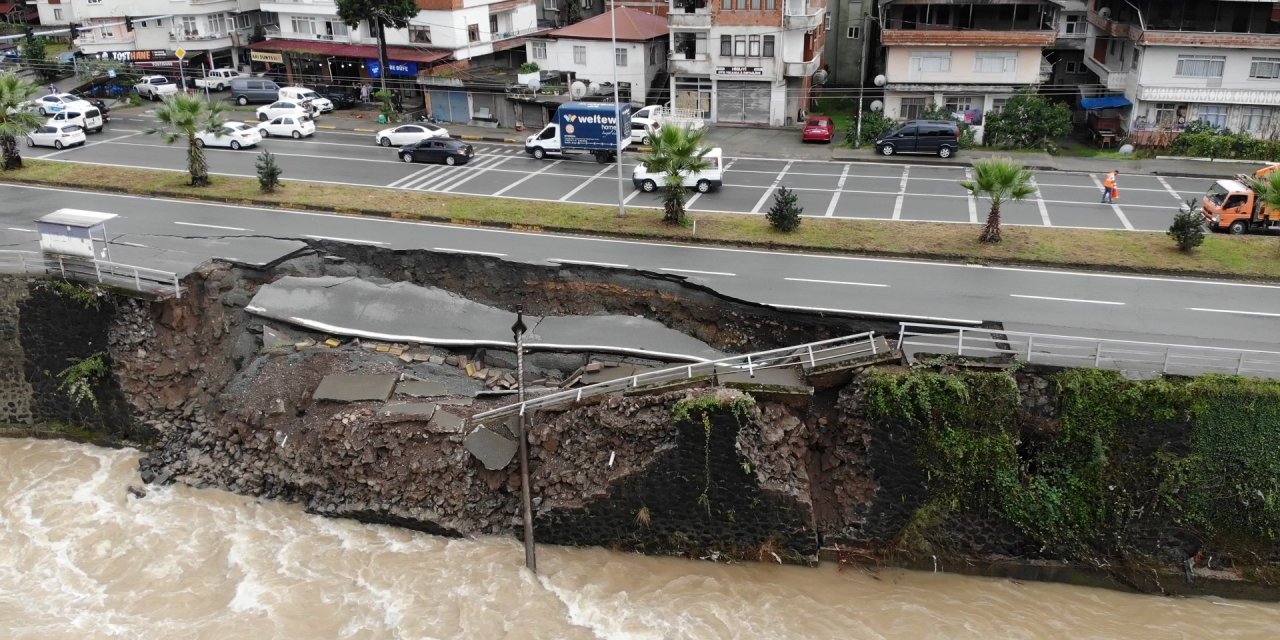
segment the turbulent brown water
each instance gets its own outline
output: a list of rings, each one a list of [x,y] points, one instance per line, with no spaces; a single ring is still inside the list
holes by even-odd
[[[1280,606],[1214,598],[1172,599],[1076,587],[887,570],[875,578],[862,571],[754,565],[731,566],[579,549],[540,547],[538,578],[524,572],[521,546],[506,539],[452,540],[409,531],[307,515],[299,507],[181,486],[153,488],[144,500],[127,496],[126,485],[139,484],[136,453],[58,442],[0,439],[0,638],[41,640],[115,638],[253,639],[404,638],[1068,638],[1275,638],[1280,625]]]

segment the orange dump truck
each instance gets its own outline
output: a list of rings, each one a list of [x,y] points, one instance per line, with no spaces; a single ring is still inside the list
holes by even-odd
[[[1272,164],[1257,171],[1253,176],[1239,175],[1235,179],[1219,180],[1206,192],[1201,204],[1201,212],[1207,226],[1212,230],[1239,234],[1252,231],[1280,230],[1280,210],[1266,206],[1259,199],[1254,185],[1279,168],[1280,164]]]

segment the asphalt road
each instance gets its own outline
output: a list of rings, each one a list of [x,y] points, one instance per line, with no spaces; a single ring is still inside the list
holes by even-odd
[[[394,151],[376,146],[373,134],[322,130],[309,140],[269,139],[261,145],[277,155],[287,179],[521,199],[617,205],[617,181],[615,165],[599,165],[589,156],[580,154],[561,159],[533,160],[517,145],[475,143],[477,158],[465,166],[403,164]],[[692,195],[687,207],[694,211],[764,214],[773,202],[772,194],[780,185],[796,191],[806,216],[863,219],[974,223],[985,220],[988,203],[970,197],[957,183],[967,177],[965,168],[891,164],[749,158],[726,158],[725,186],[718,192]],[[1182,200],[1202,194],[1211,182],[1205,179],[1152,176],[1120,176],[1121,201],[1113,205],[1100,204],[1101,175],[1043,171],[1037,175],[1038,194],[1025,202],[1005,204],[1002,215],[1006,224],[1057,227],[1165,231]],[[181,146],[165,145],[157,136],[141,133],[150,123],[135,118],[114,120],[102,134],[92,135],[86,147],[63,150],[24,149],[30,156],[108,165],[169,169],[185,168],[185,153]],[[254,177],[255,151],[208,150],[212,173]],[[624,155],[624,193],[627,206],[660,207],[660,195],[636,191],[629,180],[636,155]],[[253,118],[249,112],[234,116]]]
[[[572,237],[237,206],[215,205],[34,187],[0,186],[0,197],[6,204],[0,215],[0,243],[6,249],[36,249],[33,219],[65,206],[120,214],[109,226],[114,261],[183,272],[211,256],[261,262],[292,249],[299,237],[332,239],[398,249],[426,249],[487,254],[509,260],[566,266],[582,263],[660,271],[694,279],[733,297],[779,306],[952,322],[1001,321],[1010,330],[1274,350],[1280,307],[1280,286],[1197,280],[790,253]]]

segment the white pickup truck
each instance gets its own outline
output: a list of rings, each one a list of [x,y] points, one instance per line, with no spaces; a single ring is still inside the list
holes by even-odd
[[[178,86],[165,76],[154,75],[152,76],[143,76],[138,83],[133,86],[141,97],[153,100],[158,100],[168,96],[176,95],[179,91]]]
[[[205,77],[195,79],[195,87],[204,88],[215,91],[220,91],[228,88],[231,86],[233,79],[240,77],[248,77],[248,75],[235,69],[229,68],[221,68],[208,71]]]

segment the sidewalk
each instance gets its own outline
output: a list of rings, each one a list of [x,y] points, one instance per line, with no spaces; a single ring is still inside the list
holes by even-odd
[[[857,149],[837,148],[832,151],[833,160],[894,162],[905,164],[964,167],[971,166],[974,161],[996,157],[1012,157],[1031,170],[1091,173],[1104,173],[1117,168],[1122,174],[1189,177],[1214,179],[1226,178],[1243,173],[1252,174],[1264,163],[1229,160],[1218,160],[1179,158],[1163,158],[1126,160],[1055,156],[1044,153],[1022,152],[1003,152],[991,150],[963,150],[952,158],[944,159],[933,156],[880,156],[870,149]]]

